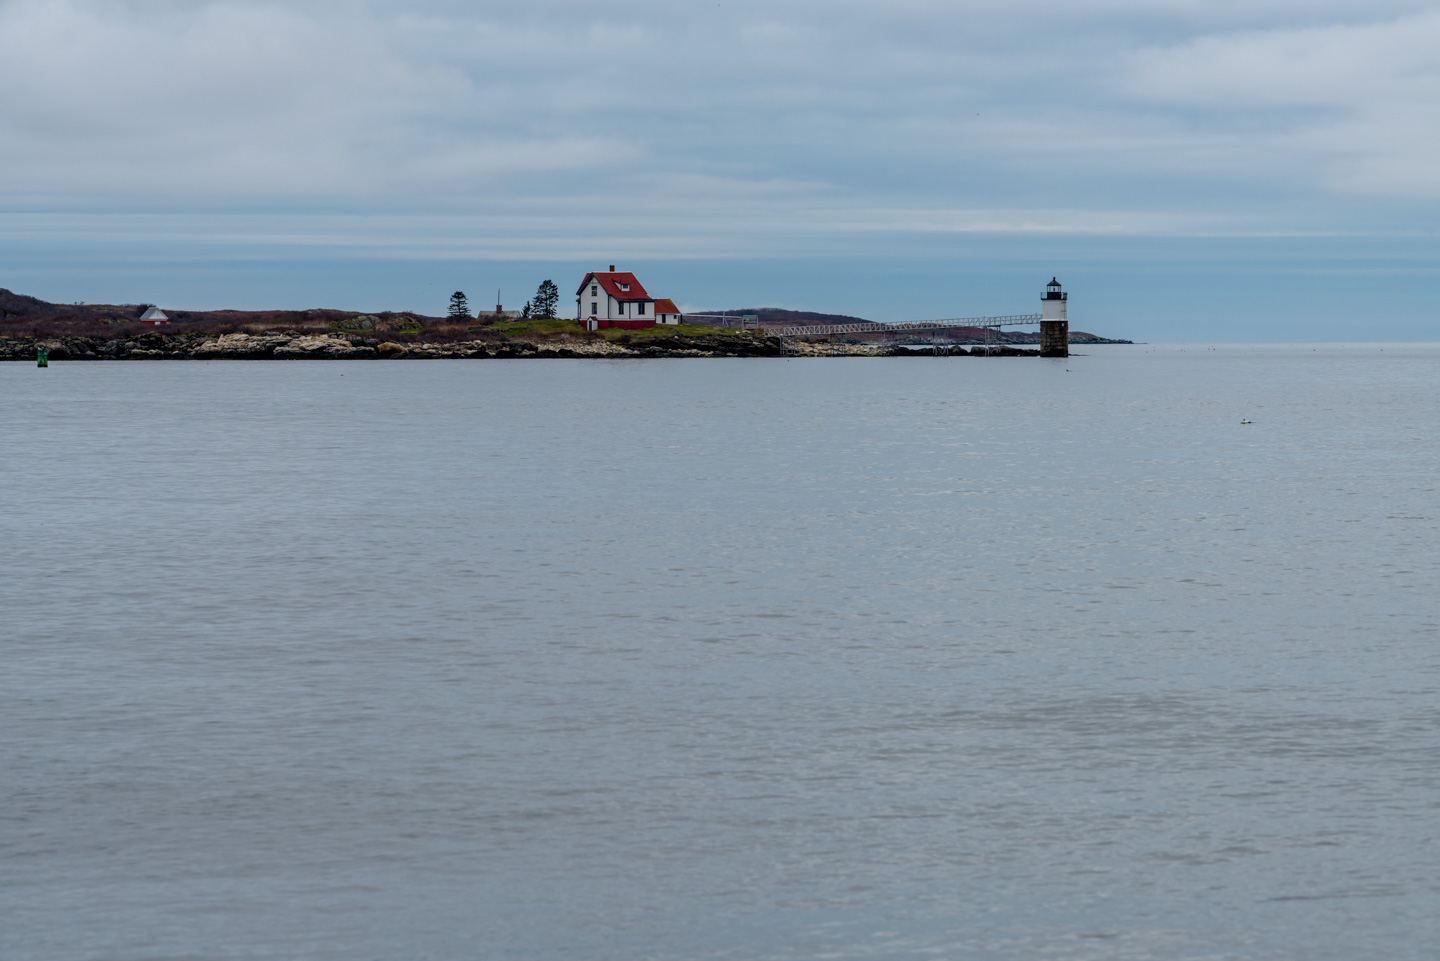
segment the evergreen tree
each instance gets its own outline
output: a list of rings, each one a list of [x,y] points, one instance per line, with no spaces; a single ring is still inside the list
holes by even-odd
[[[534,301],[535,312],[538,316],[548,319],[553,319],[558,305],[559,297],[559,288],[548,278],[539,285]]]
[[[463,291],[455,291],[450,299],[447,317],[451,320],[468,320],[470,316],[467,298]]]
[[[522,311],[522,319],[530,319],[532,316],[532,302],[527,300]]]

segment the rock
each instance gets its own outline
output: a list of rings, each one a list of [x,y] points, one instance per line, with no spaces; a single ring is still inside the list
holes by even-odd
[[[231,333],[200,343],[191,350],[191,356],[200,359],[261,359],[272,357],[276,348],[289,342],[289,338],[283,335],[254,335],[242,333]]]
[[[395,357],[402,356],[407,353],[407,348],[401,344],[387,341],[380,344],[376,349],[381,357]]]
[[[368,348],[354,348],[348,340],[321,335],[302,335],[290,339],[286,344],[276,347],[274,351],[274,357],[291,359],[304,358],[337,358],[349,356],[361,356],[365,353],[374,353]]]

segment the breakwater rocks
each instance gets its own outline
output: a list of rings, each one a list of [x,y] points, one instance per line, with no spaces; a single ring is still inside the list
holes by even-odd
[[[655,337],[622,342],[582,337],[532,342],[514,340],[446,342],[397,342],[374,336],[284,332],[208,334],[154,332],[118,339],[72,336],[28,338],[0,338],[0,360],[34,361],[38,348],[47,349],[50,360],[132,360],[165,359],[224,360],[490,358],[603,358],[841,356],[924,356],[938,353],[947,356],[1036,356],[1036,351],[1004,346],[966,348],[955,346],[913,349],[902,346],[824,342],[789,342],[766,336]]]
[[[951,344],[941,345],[917,345],[905,346],[801,341],[788,343],[784,352],[786,356],[971,356],[1032,357],[1039,356],[1039,351],[1003,345],[965,347]]]
[[[47,348],[51,360],[168,359],[223,360],[477,358],[721,356],[781,356],[785,350],[779,339],[762,337],[656,338],[627,345],[598,339],[577,338],[535,342],[490,339],[458,342],[390,341],[382,336],[268,332],[251,334],[231,333],[222,335],[151,333],[119,339],[66,336],[47,338],[0,338],[0,360],[34,360],[37,348]]]

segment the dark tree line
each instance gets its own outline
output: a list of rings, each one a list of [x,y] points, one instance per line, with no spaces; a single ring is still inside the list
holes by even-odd
[[[521,316],[527,319],[532,317],[550,319],[555,318],[559,300],[559,288],[550,280],[546,279],[539,286],[534,297],[525,303]],[[470,318],[468,301],[463,291],[456,291],[451,295],[447,316],[451,320],[461,320]]]

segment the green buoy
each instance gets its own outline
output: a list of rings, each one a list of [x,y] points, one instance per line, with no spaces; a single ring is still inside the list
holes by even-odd
[[[48,366],[48,350],[42,347],[43,348],[37,348],[37,366],[43,368]]]

